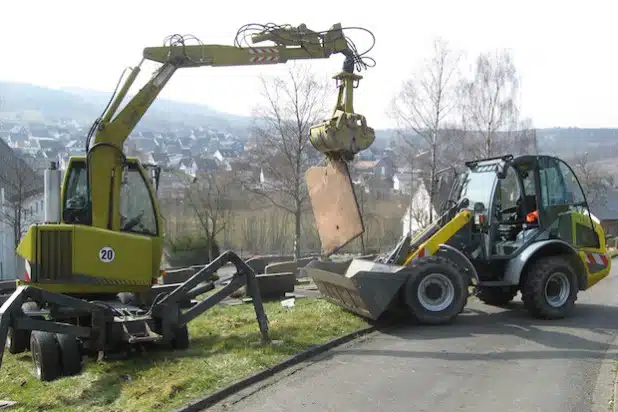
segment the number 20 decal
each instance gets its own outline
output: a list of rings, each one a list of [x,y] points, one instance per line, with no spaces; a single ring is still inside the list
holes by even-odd
[[[115,257],[115,251],[110,247],[104,247],[100,249],[99,253],[99,257],[102,262],[108,263],[113,261]]]

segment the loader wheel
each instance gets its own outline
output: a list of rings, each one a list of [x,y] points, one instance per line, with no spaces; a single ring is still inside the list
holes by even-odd
[[[75,336],[64,334],[55,334],[60,350],[60,360],[62,368],[62,374],[65,376],[71,376],[79,374],[82,369],[82,356],[79,343]]]
[[[570,315],[574,308],[578,292],[577,276],[567,257],[551,256],[542,258],[535,262],[526,274],[522,290],[522,299],[525,307],[534,317],[548,319],[560,319]]]
[[[54,380],[62,375],[62,370],[60,358],[60,349],[54,333],[36,330],[31,333],[30,342],[32,357],[35,367],[36,377],[42,381],[50,381]]]
[[[498,287],[476,286],[476,297],[483,302],[488,305],[495,306],[503,306],[511,302],[516,295],[518,291],[518,287]]]
[[[437,256],[431,256],[414,261],[408,268],[409,276],[405,286],[405,301],[415,318],[421,323],[435,325],[449,323],[461,312],[466,303],[468,295],[466,278],[450,260]]]
[[[17,354],[25,352],[28,348],[29,331],[21,329],[15,329],[9,326],[5,346],[11,354]]]

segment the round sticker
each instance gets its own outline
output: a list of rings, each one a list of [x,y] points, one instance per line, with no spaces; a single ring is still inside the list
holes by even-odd
[[[100,249],[99,256],[99,257],[102,262],[108,263],[113,261],[115,257],[115,253],[113,249],[110,247],[104,247]]]

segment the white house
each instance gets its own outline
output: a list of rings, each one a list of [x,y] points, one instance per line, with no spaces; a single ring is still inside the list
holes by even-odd
[[[403,237],[409,233],[413,235],[420,230],[426,227],[429,223],[429,215],[430,195],[424,183],[421,179],[415,179],[414,181],[413,188],[414,192],[410,199],[410,203],[402,219],[402,231]],[[432,206],[431,211],[433,217],[436,218],[436,212],[435,207]]]
[[[412,179],[411,189],[410,202],[405,214],[402,218],[402,232],[404,236],[410,233],[413,235],[420,230],[426,227],[430,222],[430,211],[433,222],[439,217],[440,208],[447,204],[450,192],[454,182],[454,175],[450,175],[445,173],[438,176],[435,189],[434,201],[430,203],[430,195],[425,179],[419,178]]]
[[[5,189],[0,187],[0,280],[7,280],[16,279],[19,273],[24,271],[24,260],[15,253],[16,246],[14,240],[14,225],[13,225],[15,213],[5,196]],[[29,197],[23,202],[22,207],[21,231],[23,235],[31,224],[42,222],[44,218],[44,208],[43,193],[40,192],[35,195]]]

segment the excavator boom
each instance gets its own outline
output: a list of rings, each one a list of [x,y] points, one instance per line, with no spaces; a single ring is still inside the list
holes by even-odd
[[[147,83],[120,112],[112,118],[140,72],[140,65],[133,69],[122,87],[100,119],[94,125],[87,143],[88,158],[87,162],[91,199],[91,226],[117,231],[121,225],[118,200],[122,173],[123,146],[125,141],[173,75],[177,69],[208,66],[250,66],[285,63],[293,60],[324,59],[338,53],[344,54],[345,59],[342,72],[335,77],[339,82],[339,96],[332,118],[319,125],[312,126],[310,140],[316,149],[335,160],[343,157],[348,160],[358,151],[366,149],[375,139],[374,131],[367,126],[363,116],[352,112],[352,90],[362,77],[353,73],[355,67],[362,59],[348,41],[339,22],[325,32],[319,33],[309,30],[303,25],[296,27],[281,26],[267,27],[252,37],[254,43],[269,41],[274,42],[275,46],[255,47],[241,47],[239,41],[235,46],[221,45],[187,44],[187,36],[174,35],[169,37],[165,46],[144,48],[142,61],[147,60],[163,63]]]

